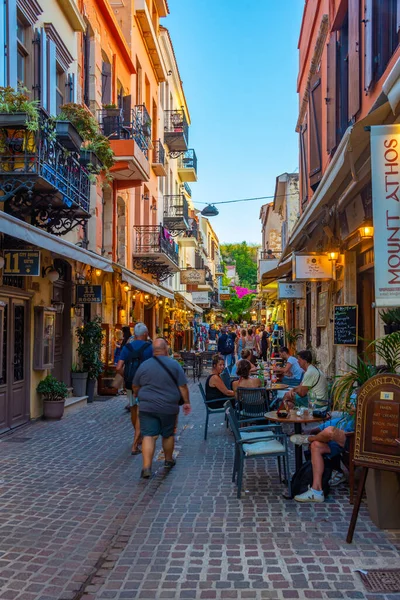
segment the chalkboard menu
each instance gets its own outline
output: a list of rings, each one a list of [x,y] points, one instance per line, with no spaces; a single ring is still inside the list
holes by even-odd
[[[340,345],[357,346],[358,342],[358,305],[334,305],[334,345]]]

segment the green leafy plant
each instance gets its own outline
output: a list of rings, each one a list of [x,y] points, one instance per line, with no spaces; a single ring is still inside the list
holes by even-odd
[[[299,329],[292,329],[294,330],[290,330],[286,331],[286,339],[288,343],[289,344],[295,346],[297,341],[303,337],[303,332]]]
[[[345,412],[351,412],[354,408],[354,404],[351,400],[351,395],[359,388],[378,372],[378,368],[371,363],[368,359],[364,360],[358,355],[356,364],[347,364],[350,370],[346,374],[337,377],[333,385],[331,394],[333,410]]]
[[[388,310],[379,313],[379,315],[385,325],[392,325],[393,321],[393,310],[389,309],[386,309]]]
[[[103,104],[103,109],[107,110],[108,109],[116,109],[118,108],[116,104],[112,103],[108,104]]]
[[[102,344],[104,333],[101,327],[101,318],[97,316],[91,321],[85,323],[80,327],[77,328],[76,333],[78,341],[77,351],[82,364],[83,372],[88,372],[88,379],[96,379],[103,370],[103,365],[100,358]]]
[[[77,363],[73,363],[71,368],[71,372],[74,373],[85,373],[85,372]]]
[[[29,91],[24,87],[20,87],[16,90],[9,86],[5,87],[0,87],[0,113],[26,113],[26,126],[29,132],[36,132],[39,128],[39,114],[38,101],[29,99]]]
[[[387,372],[396,373],[400,368],[400,332],[396,331],[386,336],[373,341],[369,344],[368,349],[373,351],[381,358],[382,358],[387,368]]]
[[[42,394],[44,400],[49,401],[59,401],[63,400],[67,397],[68,393],[68,389],[65,383],[61,382],[51,375],[47,375],[38,385],[36,389],[38,393]]]

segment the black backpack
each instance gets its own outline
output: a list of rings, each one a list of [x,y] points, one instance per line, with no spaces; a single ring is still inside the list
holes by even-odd
[[[134,349],[131,343],[126,344],[126,346],[130,351],[132,355],[131,358],[124,363],[124,382],[126,388],[131,389],[134,377],[138,368],[143,361],[143,356],[144,352],[151,344],[151,342],[146,342],[138,349]]]
[[[294,474],[292,478],[291,485],[292,498],[307,491],[309,486],[311,486],[313,481],[313,473],[311,460],[307,460]],[[332,467],[330,459],[324,459],[325,466],[322,479],[322,487],[325,497],[328,496],[330,489],[329,483],[332,473]]]

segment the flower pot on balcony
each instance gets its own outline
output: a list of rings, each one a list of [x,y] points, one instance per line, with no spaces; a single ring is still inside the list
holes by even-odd
[[[81,146],[83,142],[83,139],[73,125],[68,121],[56,121],[56,136],[58,141],[68,150],[76,152],[79,152]]]
[[[17,113],[0,113],[0,128],[10,128],[14,129],[20,127],[25,127],[27,122],[27,114],[23,112]]]
[[[119,108],[106,108],[105,110],[104,108],[105,116],[108,117],[119,117],[121,114],[121,109]]]
[[[91,150],[81,149],[80,152],[80,156],[79,161],[81,165],[86,166],[91,165],[92,169],[100,170],[103,166],[103,164],[98,157],[95,152]]]

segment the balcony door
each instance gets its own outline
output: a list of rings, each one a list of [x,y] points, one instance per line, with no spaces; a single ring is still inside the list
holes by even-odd
[[[1,342],[0,353],[0,433],[26,423],[29,419],[29,300],[22,298],[15,298],[0,294],[0,338]]]

